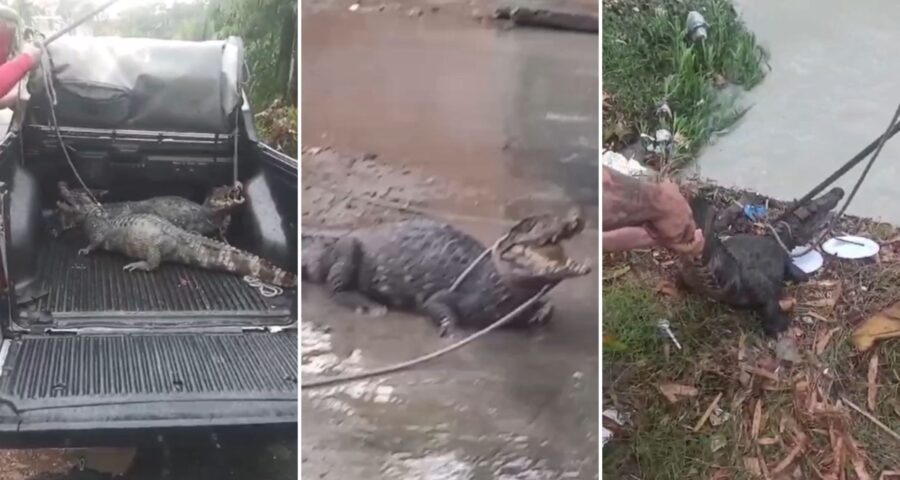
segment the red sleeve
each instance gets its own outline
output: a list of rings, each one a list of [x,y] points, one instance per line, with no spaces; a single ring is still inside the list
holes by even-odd
[[[20,81],[33,65],[33,58],[29,55],[24,53],[19,55],[10,61],[0,66],[0,97],[4,96]]]

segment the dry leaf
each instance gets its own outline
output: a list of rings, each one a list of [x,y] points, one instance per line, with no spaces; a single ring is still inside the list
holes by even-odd
[[[720,468],[713,472],[713,473],[709,478],[709,480],[729,480],[731,477],[729,471],[726,469],[722,469]]]
[[[775,468],[771,473],[773,475],[778,475],[787,470],[788,467],[790,467],[804,449],[806,447],[802,441],[801,443],[795,446],[791,451]]]
[[[855,473],[856,473],[858,480],[872,480],[872,477],[868,473],[866,469],[866,465],[864,459],[859,455],[855,455],[851,460],[853,467]]]
[[[851,339],[856,348],[861,351],[867,351],[874,345],[875,341],[889,338],[900,337],[900,304],[895,304],[867,319],[858,326],[853,333]]]
[[[777,382],[780,380],[776,374],[764,369],[750,366],[748,365],[743,365],[742,369],[748,372],[768,379]]]
[[[831,329],[823,332],[816,342],[815,347],[815,352],[817,355],[821,355],[827,347],[831,339],[836,332],[840,330],[840,327],[835,327]]]
[[[804,313],[807,315],[814,318],[827,323],[834,323],[837,321],[836,320],[825,317],[812,310],[809,310]]]
[[[875,411],[877,400],[877,380],[879,361],[877,352],[874,352],[870,360],[867,377],[867,404],[870,411]]]
[[[768,437],[760,438],[757,442],[758,445],[765,446],[775,445],[779,443],[780,439],[781,438],[777,436],[775,437]]]
[[[659,390],[670,403],[676,403],[681,399],[678,397],[693,397],[698,395],[699,391],[695,388],[690,386],[672,383],[665,383],[658,386]]]
[[[761,466],[761,462],[759,458],[755,457],[744,457],[743,462],[746,469],[750,474],[756,477],[762,477],[763,474]]]
[[[761,424],[762,416],[762,400],[758,399],[755,406],[751,426],[751,439],[756,439],[758,436]]]
[[[657,284],[656,288],[656,292],[663,295],[673,297],[678,295],[678,290],[674,284],[666,280],[662,280]]]
[[[723,448],[727,445],[727,439],[722,435],[713,435],[710,439],[710,448],[711,452],[715,453]]]
[[[830,430],[831,441],[833,452],[833,457],[832,474],[835,479],[844,471],[844,467],[846,456],[846,452],[844,448],[844,441],[843,437],[834,433],[833,426]]]

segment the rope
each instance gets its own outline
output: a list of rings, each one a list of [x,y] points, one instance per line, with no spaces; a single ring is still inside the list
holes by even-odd
[[[311,388],[349,382],[388,374],[414,367],[458,349],[507,323],[537,301],[550,290],[551,286],[545,286],[535,295],[508,314],[490,325],[463,339],[448,346],[426,355],[407,361],[377,369],[360,373],[334,377],[301,384],[301,388]],[[481,261],[485,259],[502,241],[509,237],[508,233],[501,237],[490,247],[486,249],[461,273],[450,287],[450,291],[455,291]]]
[[[898,119],[900,119],[900,106],[899,104],[884,134],[879,139],[875,150],[860,176],[839,212],[831,218],[829,222],[818,238],[804,250],[794,256],[802,256],[819,247],[819,246],[826,236],[832,232],[836,222],[845,212],[854,198],[874,163],[880,154],[885,143],[896,131],[895,127],[898,125]],[[793,212],[793,209],[788,210]]]
[[[550,290],[550,286],[545,286],[536,294],[507,315],[481,330],[457,342],[426,355],[407,361],[381,368],[360,373],[333,377],[309,382],[301,383],[301,389],[313,388],[350,382],[397,372],[417,366],[458,349],[468,344],[505,324],[534,304]]]
[[[49,65],[50,63],[49,52],[45,52],[46,63],[42,67],[44,82],[47,93],[48,104],[54,132],[69,166],[77,180],[85,192],[94,203],[98,207],[102,210],[102,206],[84,182],[68,152],[68,147],[64,142],[59,126],[55,110],[56,96],[53,88],[51,75]]]

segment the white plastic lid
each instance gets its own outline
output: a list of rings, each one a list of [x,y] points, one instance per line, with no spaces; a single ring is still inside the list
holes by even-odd
[[[848,259],[859,259],[871,257],[878,253],[880,246],[872,240],[867,238],[856,236],[842,236],[829,239],[822,244],[823,251],[828,254],[839,258]]]

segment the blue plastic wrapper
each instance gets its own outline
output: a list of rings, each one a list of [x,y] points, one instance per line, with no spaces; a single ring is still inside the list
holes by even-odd
[[[767,213],[767,208],[763,205],[757,205],[749,204],[745,205],[743,210],[744,214],[749,220],[753,221],[757,221],[766,217]]]

